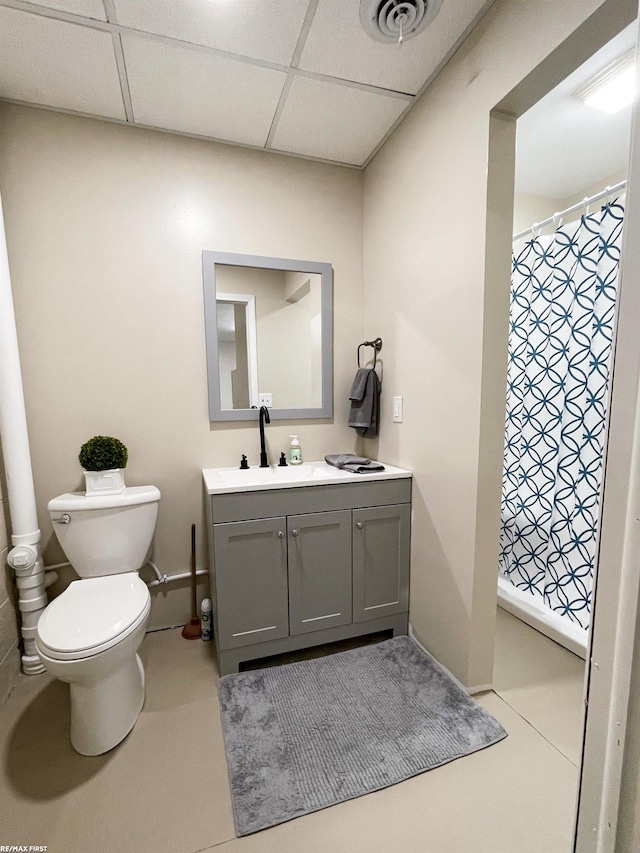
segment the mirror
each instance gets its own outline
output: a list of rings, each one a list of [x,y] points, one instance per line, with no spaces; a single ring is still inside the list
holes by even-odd
[[[272,418],[289,419],[328,418],[332,416],[332,271],[331,264],[237,254],[203,251],[203,269],[210,421],[244,420],[257,418],[256,408],[267,404]]]

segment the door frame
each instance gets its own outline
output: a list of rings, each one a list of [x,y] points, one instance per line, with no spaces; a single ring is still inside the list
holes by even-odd
[[[585,731],[577,799],[573,850],[577,853],[613,853],[615,849],[635,636],[638,623],[638,591],[640,587],[640,439],[640,341],[635,320],[640,314],[640,245],[626,235],[640,233],[640,112],[636,101],[633,115],[625,218],[607,456],[597,576],[594,587],[594,605],[586,674]],[[504,379],[506,375],[515,160],[515,124],[519,117],[637,17],[638,0],[607,0],[513,90],[496,105],[489,118],[489,143],[482,379],[480,450],[482,488],[479,492],[476,549],[476,582],[495,597],[501,479],[504,432]],[[493,642],[493,623],[479,638],[479,650]]]

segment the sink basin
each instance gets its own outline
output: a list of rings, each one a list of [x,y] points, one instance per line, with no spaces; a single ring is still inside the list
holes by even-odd
[[[309,462],[296,466],[281,467],[273,465],[266,468],[252,467],[246,471],[236,468],[222,468],[202,469],[206,491],[210,494],[219,494],[272,489],[301,487],[311,485],[335,484],[351,481],[362,482],[366,480],[376,480],[411,476],[410,471],[386,465],[384,471],[360,475],[331,466],[323,460]]]
[[[322,479],[324,473],[320,468],[308,463],[295,466],[289,466],[285,467],[273,466],[266,468],[252,468],[248,470],[234,469],[217,469],[217,476],[225,483],[231,486],[251,487],[253,485],[268,485],[275,487],[284,483]]]

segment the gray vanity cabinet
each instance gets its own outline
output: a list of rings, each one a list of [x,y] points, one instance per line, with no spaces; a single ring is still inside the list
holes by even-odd
[[[351,511],[345,510],[292,516],[287,519],[288,537],[289,606],[290,634],[295,635],[351,623],[352,615]]]
[[[406,504],[353,510],[353,622],[366,620],[385,614],[396,614],[408,611],[410,527],[410,507]]]
[[[396,635],[408,633],[411,479],[406,477],[381,481],[349,481],[343,484],[210,494],[207,501],[210,566],[215,637],[221,675],[237,672],[242,662],[386,630]]]
[[[217,641],[221,649],[240,647],[262,641],[287,637],[289,633],[287,563],[286,518],[277,518],[238,522],[217,525],[214,546],[216,573],[216,593],[218,600],[224,602],[224,606],[217,608]]]

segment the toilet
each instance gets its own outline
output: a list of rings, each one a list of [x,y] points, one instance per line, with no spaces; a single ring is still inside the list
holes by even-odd
[[[99,755],[119,744],[133,728],[144,702],[144,670],[137,651],[143,639],[150,615],[150,593],[137,572],[149,558],[157,519],[160,491],[154,486],[126,487],[120,494],[87,496],[83,493],[64,494],[51,500],[47,506],[57,537],[69,561],[80,577],[46,607],[38,621],[36,647],[44,665],[51,675],[70,684],[71,710],[71,744],[82,755]]]

